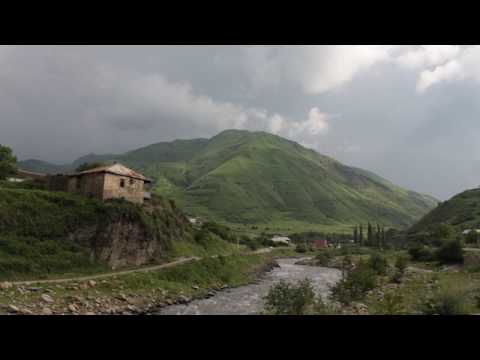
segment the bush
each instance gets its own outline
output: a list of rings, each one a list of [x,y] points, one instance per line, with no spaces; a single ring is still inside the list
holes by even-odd
[[[306,253],[308,249],[307,248],[305,245],[306,244],[300,243],[302,244],[297,244],[295,248],[295,251],[299,253]]]
[[[388,267],[388,263],[385,257],[384,257],[377,253],[373,253],[370,257],[368,261],[368,265],[376,274],[381,275],[386,275],[387,273]]]
[[[394,292],[386,292],[383,299],[379,304],[378,314],[385,315],[398,315],[404,313],[403,300],[403,296]]]
[[[417,261],[430,261],[434,259],[434,255],[431,249],[423,245],[417,244],[415,244],[409,248],[408,252],[412,259],[412,260]]]
[[[254,239],[252,239],[247,236],[242,236],[239,241],[240,244],[245,245],[251,250],[253,251],[257,250],[260,246],[260,243]]]
[[[422,314],[429,315],[459,315],[468,313],[466,302],[466,297],[461,293],[456,291],[450,290],[444,290],[438,292],[421,304],[419,309]]]
[[[346,276],[331,289],[331,299],[346,305],[350,304],[351,302],[363,299],[367,292],[375,288],[376,286],[376,281],[375,272],[370,267],[363,263],[360,263],[356,269],[348,272]]]
[[[408,263],[408,259],[404,256],[399,256],[397,258],[396,257],[395,268],[399,274],[403,275],[405,273]]]
[[[436,251],[435,256],[438,261],[445,264],[452,263],[463,263],[464,261],[463,249],[463,245],[461,241],[457,239],[458,240],[448,240],[443,242],[438,250]]]
[[[316,304],[315,294],[310,279],[306,279],[295,285],[291,284],[284,281],[283,280],[271,287],[265,299],[265,309],[268,314],[277,315],[304,315],[312,311]]]
[[[333,254],[331,252],[327,251],[322,251],[322,252],[316,255],[315,260],[317,264],[317,265],[326,267],[330,266],[331,262],[333,258]]]

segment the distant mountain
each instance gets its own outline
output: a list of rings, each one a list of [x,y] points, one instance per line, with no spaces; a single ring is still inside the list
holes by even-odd
[[[290,223],[295,226],[299,224],[319,224],[329,226],[371,222],[400,227],[410,226],[437,205],[437,201],[432,197],[403,189],[368,171],[348,166],[289,140],[268,133],[233,130],[227,130],[210,139],[179,140],[155,144],[120,155],[91,155],[74,163],[116,160],[139,171],[156,180],[154,191],[175,199],[179,205],[192,214],[205,216],[233,223],[268,224]]]
[[[465,191],[452,197],[451,199],[442,203],[426,215],[410,229],[410,232],[418,232],[427,231],[439,224],[443,223],[450,224],[458,230],[475,228],[480,229],[480,188]]]
[[[32,160],[19,161],[17,165],[20,169],[34,172],[52,174],[61,173],[69,171],[72,165],[58,165],[39,160],[31,159]]]

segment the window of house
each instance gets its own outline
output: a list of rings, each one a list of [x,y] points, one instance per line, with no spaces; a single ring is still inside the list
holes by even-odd
[[[120,181],[120,187],[123,188],[125,187],[125,181],[126,180],[122,179]]]
[[[129,182],[130,185],[133,185],[134,183],[134,179],[130,179]]]

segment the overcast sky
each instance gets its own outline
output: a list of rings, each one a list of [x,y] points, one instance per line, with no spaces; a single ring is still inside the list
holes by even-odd
[[[480,185],[480,85],[480,46],[365,46],[0,46],[0,143],[11,146],[19,159],[35,158],[58,163],[66,163],[88,153],[119,153],[157,142],[182,138],[209,137],[223,130],[232,128],[268,131],[291,139],[347,164],[371,170],[403,187],[433,195],[443,200],[463,190]]]

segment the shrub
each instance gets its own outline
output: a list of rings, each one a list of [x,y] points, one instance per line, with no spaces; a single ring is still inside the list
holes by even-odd
[[[466,297],[461,293],[457,291],[451,290],[443,290],[439,291],[430,298],[420,304],[420,313],[427,315],[458,315],[465,314],[468,312],[466,304]]]
[[[315,294],[310,279],[306,279],[295,285],[288,283],[283,280],[271,287],[265,299],[265,309],[268,314],[277,315],[304,315],[312,311],[316,304]]]
[[[404,313],[403,300],[403,296],[394,292],[386,292],[382,300],[379,304],[378,314],[387,315],[396,315]]]
[[[299,244],[297,244],[295,248],[295,251],[299,253],[306,253],[308,249],[307,248],[305,245],[306,244],[301,243]]]
[[[346,305],[350,304],[353,301],[361,300],[365,296],[367,292],[375,288],[376,282],[375,272],[370,267],[363,263],[360,263],[356,269],[348,272],[346,276],[331,289],[331,299],[332,299]]]
[[[240,244],[245,245],[251,250],[253,251],[257,250],[260,246],[259,242],[258,242],[254,239],[250,238],[247,236],[242,236],[239,241]]]
[[[433,260],[434,256],[434,255],[431,249],[423,245],[417,244],[415,244],[408,249],[408,252],[412,259],[412,260],[417,261],[429,261]]]
[[[396,259],[395,264],[395,268],[399,274],[403,275],[405,273],[408,263],[408,259],[404,256],[398,256]]]
[[[464,261],[463,249],[463,245],[461,241],[457,239],[458,240],[447,240],[443,242],[438,250],[436,251],[435,256],[438,261],[442,263],[463,263]]]
[[[331,262],[333,258],[333,254],[331,252],[327,251],[323,251],[318,254],[317,254],[315,258],[317,265],[326,267],[330,266]]]
[[[376,274],[381,275],[386,275],[388,267],[388,263],[385,257],[384,257],[377,253],[373,253],[370,257],[368,261],[368,265]]]

